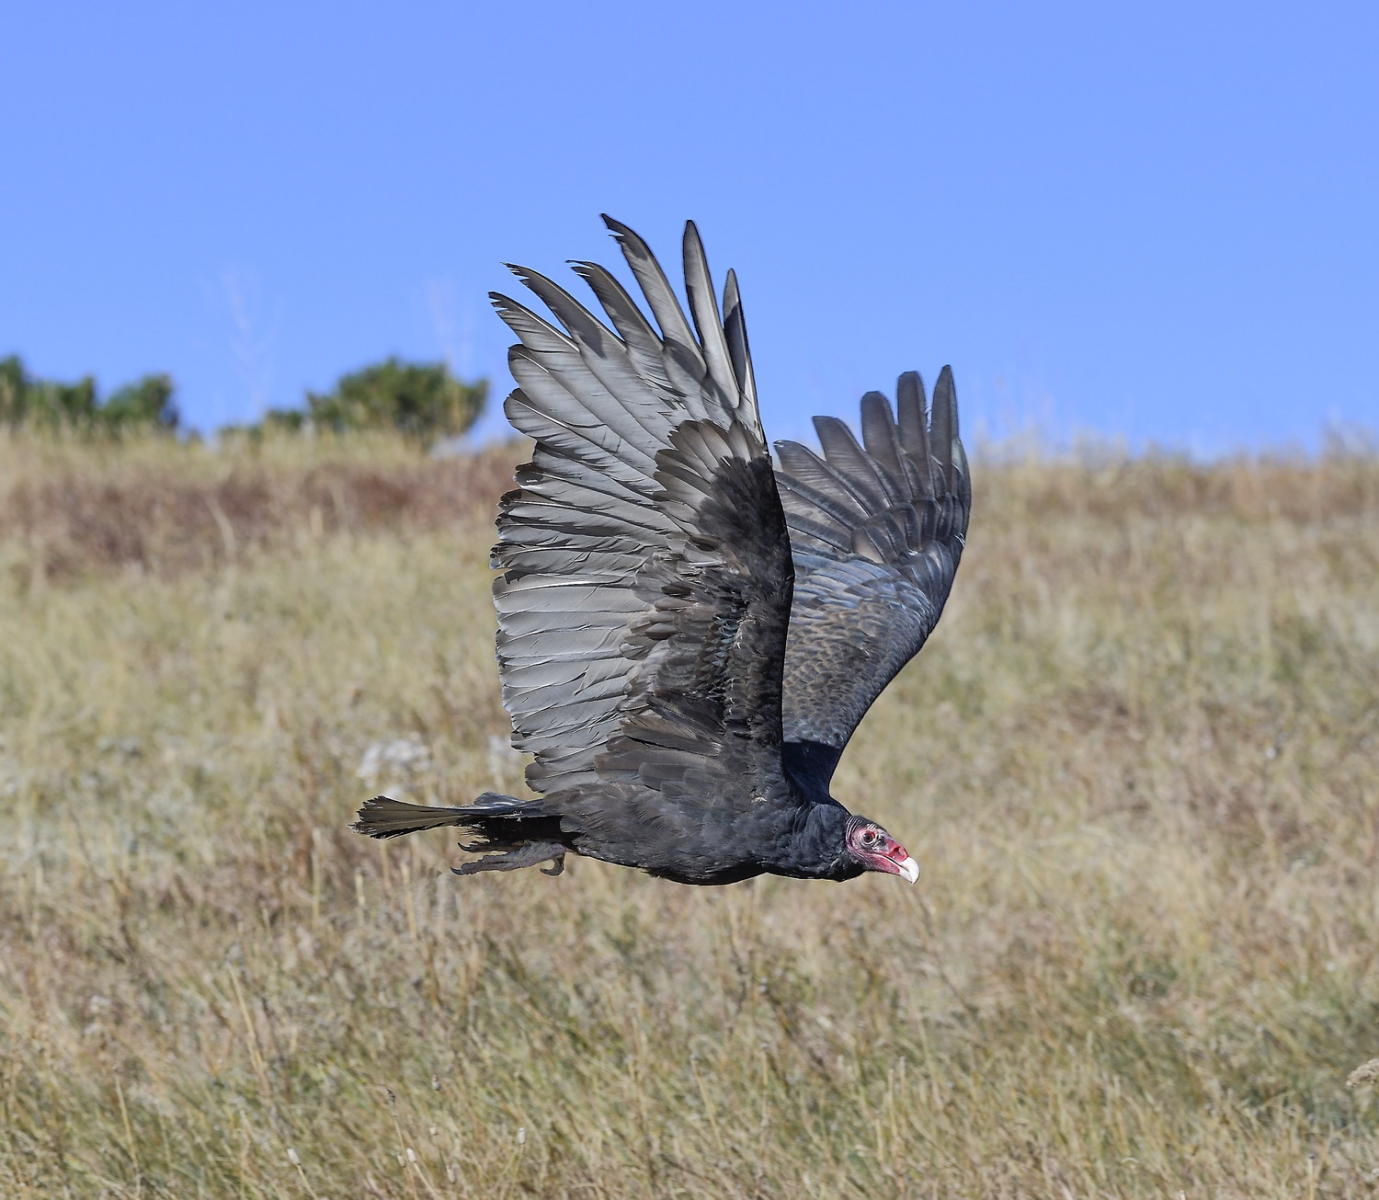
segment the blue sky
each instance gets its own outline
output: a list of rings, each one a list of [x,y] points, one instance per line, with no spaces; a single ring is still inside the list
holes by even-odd
[[[565,259],[616,255],[596,215],[608,210],[672,256],[684,217],[698,220],[716,271],[739,269],[770,434],[800,435],[811,411],[852,412],[863,389],[890,387],[899,370],[955,365],[966,428],[998,436],[1033,427],[1058,440],[1083,432],[1204,452],[1315,443],[1328,424],[1379,427],[1379,129],[1379,7],[1357,4],[950,5],[554,4],[149,4],[19,4],[8,7],[0,118],[10,180],[0,192],[0,346],[48,377],[94,374],[106,389],[148,371],[170,371],[190,422],[204,428],[253,417],[387,354],[440,358],[504,391],[507,334],[485,301],[510,259],[561,277]],[[482,429],[502,428],[496,402]]]

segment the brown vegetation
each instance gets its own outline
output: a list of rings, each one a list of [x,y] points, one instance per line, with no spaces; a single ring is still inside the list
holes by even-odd
[[[218,450],[195,445],[162,449],[154,441],[134,450],[13,437],[0,450],[0,541],[26,548],[19,561],[32,578],[60,580],[111,567],[131,567],[163,575],[197,567],[220,567],[267,549],[282,548],[339,532],[422,530],[451,525],[488,509],[511,484],[515,445],[475,455],[427,458],[412,454],[398,438],[357,435],[343,440],[327,436],[315,442],[285,435],[275,443],[232,442]]]
[[[969,553],[939,633],[863,725],[836,781],[839,794],[889,825],[925,866],[917,889],[878,876],[839,886],[778,880],[696,891],[581,860],[564,876],[449,877],[446,834],[379,846],[344,829],[358,800],[384,785],[426,802],[521,784],[497,694],[486,560],[492,504],[516,452],[468,463],[423,460],[399,444],[267,447],[225,455],[167,444],[109,449],[0,443],[0,989],[0,1193],[7,1197],[977,1197],[1367,1197],[1379,1166],[1379,1121],[1371,1088],[1346,1088],[1348,1073],[1379,1053],[1379,715],[1379,460],[1364,456],[1196,467],[1164,458],[1082,465],[1032,459],[981,468]]]

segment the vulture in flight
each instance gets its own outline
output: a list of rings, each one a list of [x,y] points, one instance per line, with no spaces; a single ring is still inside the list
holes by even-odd
[[[494,564],[498,663],[516,748],[533,756],[525,772],[531,800],[490,793],[458,807],[427,807],[377,796],[363,805],[353,829],[379,839],[452,824],[467,832],[463,850],[485,854],[452,869],[459,874],[542,865],[556,875],[570,851],[687,884],[728,884],[764,873],[840,881],[874,870],[916,881],[919,865],[885,827],[850,811],[829,793],[832,774],[853,731],[880,692],[923,644],[939,619],[962,553],[970,508],[970,484],[949,367],[939,374],[930,404],[917,373],[900,375],[894,411],[887,397],[871,391],[860,400],[860,439],[836,417],[814,418],[822,454],[790,441],[777,443],[774,463],[765,440],[736,277],[729,271],[719,307],[697,228],[687,223],[682,244],[688,319],[662,268],[638,234],[605,216],[644,298],[640,306],[607,269],[588,261],[571,264],[594,292],[606,321],[534,270],[512,268],[558,323],[499,293],[492,303],[519,340],[508,360],[518,388],[506,399],[506,417],[536,445],[500,506]]]

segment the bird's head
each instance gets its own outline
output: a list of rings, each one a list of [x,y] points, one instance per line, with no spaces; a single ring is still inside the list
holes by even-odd
[[[861,816],[853,816],[848,820],[845,837],[847,854],[857,861],[863,870],[884,872],[900,876],[913,884],[919,878],[919,866],[904,847],[877,823]]]

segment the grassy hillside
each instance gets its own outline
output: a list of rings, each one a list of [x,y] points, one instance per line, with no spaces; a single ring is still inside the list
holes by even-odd
[[[0,443],[0,1190],[5,1197],[961,1197],[1367,1197],[1379,1170],[1379,1108],[1345,1077],[1379,1049],[1379,459],[1190,466],[1156,459],[1088,467],[1029,460],[981,469],[970,547],[939,634],[864,723],[835,784],[838,795],[889,826],[923,863],[919,887],[875,875],[842,886],[775,880],[697,891],[579,859],[565,875],[450,877],[446,832],[380,846],[344,829],[358,801],[382,786],[433,803],[521,785],[497,691],[485,557],[505,455],[473,464],[416,460],[401,446],[283,447],[225,456],[165,445],[107,450]]]

